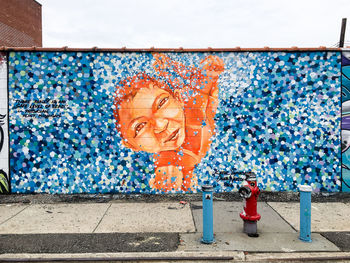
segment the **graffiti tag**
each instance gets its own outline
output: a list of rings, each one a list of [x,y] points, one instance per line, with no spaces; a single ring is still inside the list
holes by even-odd
[[[4,132],[2,126],[4,124],[5,124],[4,120],[6,116],[7,115],[4,115],[0,114],[0,151],[1,153],[4,141]]]
[[[5,171],[1,169],[0,170],[0,193],[8,193],[9,191],[9,182],[8,177]],[[3,147],[5,136],[4,131],[2,127],[5,123],[5,121],[6,115],[4,115],[0,114],[0,152],[1,152]]]

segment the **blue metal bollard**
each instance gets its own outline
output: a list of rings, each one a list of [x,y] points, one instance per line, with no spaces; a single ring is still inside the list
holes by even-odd
[[[201,240],[201,242],[206,244],[210,244],[214,242],[213,223],[213,186],[209,185],[204,185],[202,186],[203,198],[203,236]]]
[[[299,186],[300,194],[300,234],[299,239],[305,242],[312,242],[311,237],[311,194],[312,190],[311,186],[305,185],[301,185]]]

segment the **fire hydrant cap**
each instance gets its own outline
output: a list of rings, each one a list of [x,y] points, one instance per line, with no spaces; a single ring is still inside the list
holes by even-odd
[[[308,185],[299,185],[299,190],[302,192],[312,192],[312,187]]]
[[[213,186],[211,185],[202,185],[202,191],[207,192],[212,192],[213,190]]]

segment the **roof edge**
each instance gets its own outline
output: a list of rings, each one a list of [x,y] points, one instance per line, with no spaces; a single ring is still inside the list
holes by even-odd
[[[295,51],[342,51],[344,48],[330,48],[322,46],[318,47],[309,47],[301,48],[297,47],[283,48],[272,48],[268,47],[258,48],[243,48],[239,47],[231,48],[181,48],[153,48],[155,47],[147,48],[128,48],[124,47],[120,48],[100,48],[96,47],[88,48],[70,48],[66,46],[64,47],[11,47],[1,46],[0,51],[42,51],[53,52],[57,51],[76,52],[126,52],[255,52],[278,51],[282,52],[284,51],[288,52]],[[344,50],[348,50],[345,47]]]

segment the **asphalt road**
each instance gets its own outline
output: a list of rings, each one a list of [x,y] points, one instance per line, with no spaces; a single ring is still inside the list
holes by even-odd
[[[324,232],[320,234],[323,236],[333,243],[343,251],[350,252],[350,232]]]
[[[174,251],[177,249],[179,242],[179,235],[176,233],[103,233],[99,234],[26,234],[18,235],[14,234],[8,235],[0,235],[0,254],[7,253],[97,253],[120,252],[159,252]]]

